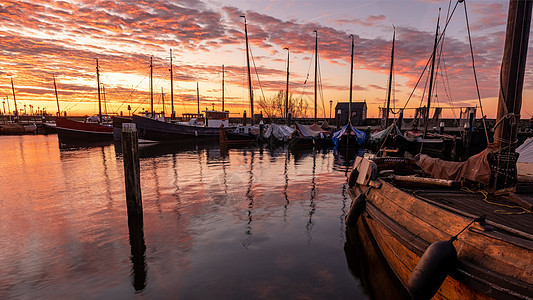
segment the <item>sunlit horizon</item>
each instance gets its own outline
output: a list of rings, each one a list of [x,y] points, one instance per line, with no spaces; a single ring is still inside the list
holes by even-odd
[[[349,102],[351,41],[350,34],[354,34],[353,102],[367,102],[369,118],[380,116],[378,108],[385,105],[390,67],[393,26],[396,30],[392,103],[395,111],[404,106],[432,52],[436,23],[440,7],[441,33],[448,13],[449,1],[331,1],[326,3],[299,1],[171,1],[157,0],[139,3],[95,1],[37,1],[0,1],[2,59],[0,87],[3,104],[0,111],[14,110],[11,77],[13,81],[18,109],[29,114],[44,109],[55,116],[57,108],[53,77],[56,81],[60,110],[70,116],[92,115],[98,112],[96,61],[98,57],[101,87],[105,90],[105,113],[128,115],[150,109],[149,77],[151,56],[153,61],[153,86],[154,110],[164,111],[168,117],[171,113],[170,52],[172,48],[174,109],[178,115],[197,112],[197,83],[199,88],[200,109],[222,109],[222,65],[224,65],[224,107],[233,117],[241,116],[244,110],[250,115],[243,20],[242,15],[246,16],[251,54],[252,83],[254,91],[254,113],[260,113],[259,99],[269,98],[285,90],[288,46],[290,72],[289,93],[307,104],[306,118],[314,115],[314,69],[315,29],[318,35],[318,117],[330,117],[330,100],[334,109],[337,102]],[[466,0],[477,75],[484,114],[491,118],[495,118],[499,84],[499,74],[506,28],[508,2]],[[459,2],[447,29],[438,66],[432,107],[455,107],[443,111],[444,117],[457,117],[460,107],[479,107],[475,85],[463,3]],[[521,118],[531,118],[533,90],[532,68],[526,66]],[[406,107],[424,106],[427,100],[425,75]],[[528,62],[531,67],[532,49],[530,45]],[[415,110],[408,110],[406,117],[412,116]]]

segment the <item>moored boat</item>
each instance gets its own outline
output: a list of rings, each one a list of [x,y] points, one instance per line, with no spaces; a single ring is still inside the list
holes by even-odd
[[[99,114],[90,118],[85,122],[80,122],[68,119],[65,117],[55,117],[56,129],[58,136],[59,143],[62,144],[72,145],[79,144],[88,144],[96,142],[113,142],[113,129],[111,124],[104,124],[104,115],[102,115],[99,73],[98,59],[96,59],[96,69],[98,92],[98,96]],[[108,118],[110,122],[112,118]]]
[[[346,219],[347,230],[368,234],[400,281],[413,299],[531,299],[533,292],[533,220],[531,206],[533,199],[530,193],[521,194],[517,187],[516,148],[517,125],[507,116],[520,114],[530,24],[533,1],[510,0],[505,48],[502,63],[500,95],[498,106],[498,126],[495,132],[495,142],[482,152],[473,156],[464,162],[449,162],[423,155],[416,156],[416,166],[401,158],[357,159],[349,181],[349,192],[353,203]]]

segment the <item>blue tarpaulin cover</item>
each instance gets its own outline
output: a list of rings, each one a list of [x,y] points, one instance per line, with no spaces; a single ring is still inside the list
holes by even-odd
[[[332,138],[333,142],[337,147],[341,137],[344,135],[348,135],[347,131],[349,126],[350,129],[348,134],[356,136],[357,142],[360,146],[361,145],[365,142],[366,138],[366,133],[362,131],[355,129],[351,124],[347,124],[338,131],[334,132]]]

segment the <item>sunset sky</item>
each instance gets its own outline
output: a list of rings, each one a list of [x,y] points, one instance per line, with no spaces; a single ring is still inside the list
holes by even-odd
[[[8,96],[10,109],[14,109],[10,78],[13,78],[18,109],[44,108],[53,115],[57,110],[53,82],[55,75],[61,111],[66,110],[68,115],[91,115],[98,112],[95,58],[99,59],[101,82],[105,89],[107,113],[127,113],[128,104],[137,113],[150,107],[149,77],[150,56],[154,59],[154,99],[156,110],[162,110],[161,93],[163,88],[167,116],[170,111],[170,48],[173,52],[174,88],[174,108],[178,114],[196,112],[196,84],[199,83],[201,108],[221,109],[221,67],[225,64],[225,109],[237,116],[249,108],[247,81],[243,14],[247,19],[249,40],[254,63],[252,67],[255,103],[264,95],[267,99],[286,87],[287,46],[290,50],[290,94],[309,103],[308,116],[313,116],[315,29],[318,33],[319,65],[322,90],[319,95],[318,116],[329,116],[329,101],[349,101],[351,33],[355,39],[353,101],[366,101],[369,107],[368,117],[378,117],[378,107],[384,105],[388,81],[393,25],[396,29],[396,44],[393,86],[396,109],[404,106],[432,52],[436,23],[440,8],[442,31],[450,3],[444,0],[337,1],[299,0],[197,0],[91,1],[87,0],[61,1],[32,0],[28,1],[0,1],[0,92],[4,102]],[[485,114],[495,118],[499,81],[499,72],[503,49],[507,17],[508,1],[466,0],[481,98]],[[464,3],[459,3],[447,30],[437,77],[435,105],[443,107],[464,107],[478,104],[472,68],[466,25]],[[524,85],[522,118],[531,118],[533,111],[533,43],[531,34]],[[426,75],[407,106],[413,108],[420,105],[427,77]],[[448,117],[458,116],[457,110],[444,110]],[[8,109],[7,101],[0,110]],[[262,111],[256,104],[255,113]],[[413,109],[405,114],[413,116]]]

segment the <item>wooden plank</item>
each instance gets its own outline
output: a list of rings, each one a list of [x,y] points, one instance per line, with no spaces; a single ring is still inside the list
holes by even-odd
[[[449,239],[451,235],[456,234],[468,225],[469,220],[465,218],[429,204],[419,199],[395,188],[389,184],[384,183],[382,189],[370,191],[368,198],[374,205],[403,226],[430,243],[436,241]],[[532,283],[530,265],[533,265],[533,259],[530,251],[505,241],[499,240],[470,231],[464,231],[455,243],[459,258],[466,259],[510,277]],[[473,228],[484,230],[476,224]]]

